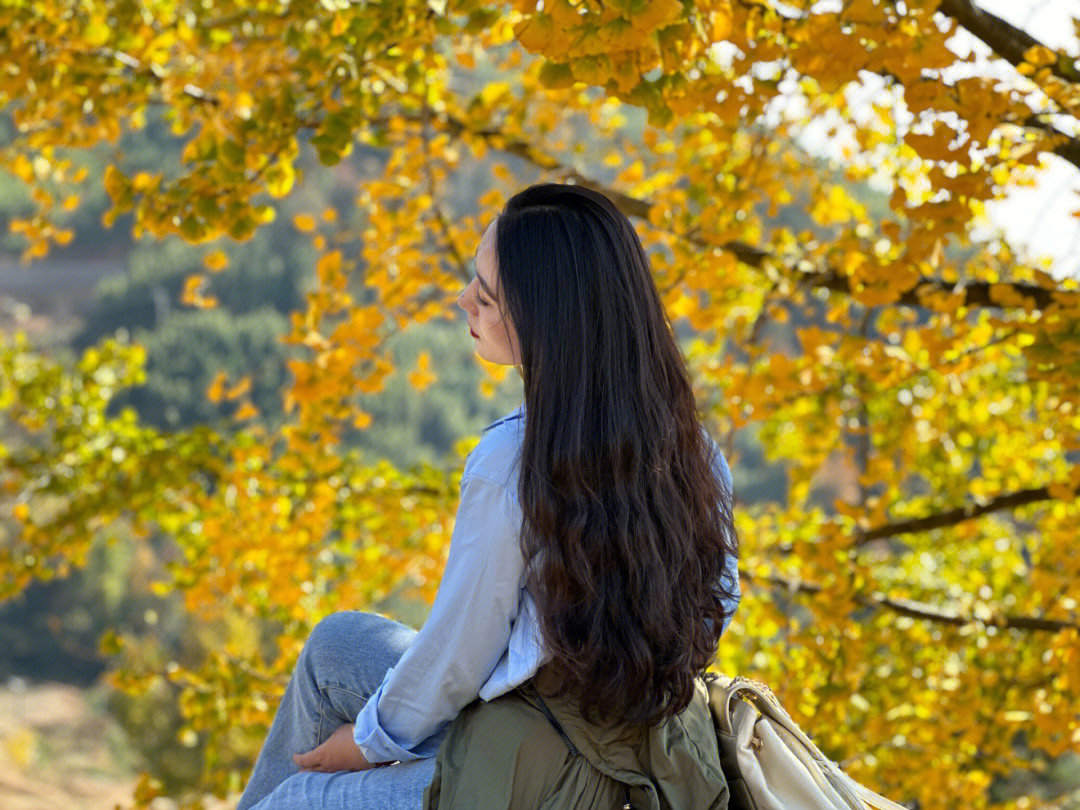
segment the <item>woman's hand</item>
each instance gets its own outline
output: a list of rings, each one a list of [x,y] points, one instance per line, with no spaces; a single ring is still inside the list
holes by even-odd
[[[375,766],[368,762],[354,741],[354,724],[348,724],[340,727],[323,743],[309,752],[293,755],[294,762],[304,771],[324,772],[355,771],[370,769]]]

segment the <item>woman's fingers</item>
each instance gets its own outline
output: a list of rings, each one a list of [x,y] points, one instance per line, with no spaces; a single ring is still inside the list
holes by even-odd
[[[310,752],[302,753],[294,753],[293,756],[294,763],[302,770],[318,770],[319,761],[318,754],[318,747]]]
[[[309,752],[293,754],[293,760],[302,771],[328,772],[364,770],[371,767],[355,743],[353,737],[354,724],[348,724],[340,727],[323,743]]]
[[[324,743],[311,751],[305,753],[293,755],[294,762],[299,766],[302,771],[330,772],[332,768],[327,767],[327,759],[325,749],[326,743]]]

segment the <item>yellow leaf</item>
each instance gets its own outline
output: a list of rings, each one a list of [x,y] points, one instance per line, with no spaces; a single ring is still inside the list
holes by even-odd
[[[1047,492],[1051,497],[1061,501],[1068,502],[1074,499],[1076,495],[1071,486],[1065,483],[1055,482],[1047,485]]]
[[[652,31],[679,18],[683,11],[682,3],[678,0],[651,0],[643,10],[632,13],[629,17],[631,24],[639,30]]]
[[[114,165],[110,165],[106,167],[103,180],[103,185],[106,191],[114,201],[125,193],[130,187],[129,182],[120,170]]]
[[[109,27],[104,21],[98,20],[89,23],[83,28],[82,35],[84,40],[93,47],[101,47],[109,41],[111,36],[111,32]]]
[[[273,197],[280,198],[286,196],[293,188],[296,178],[296,173],[291,161],[283,159],[278,161],[266,170],[265,179],[267,190]]]
[[[1032,309],[1034,303],[1032,299],[1017,291],[1013,285],[1005,283],[990,284],[989,293],[990,300],[996,304],[1006,307],[1023,307],[1027,309]]]
[[[612,65],[610,59],[603,55],[589,56],[573,62],[573,74],[576,79],[591,85],[602,85],[612,76]]]
[[[525,49],[534,52],[542,52],[555,35],[555,25],[551,17],[543,13],[539,13],[530,18],[523,21],[514,26],[514,35]]]
[[[371,414],[363,411],[358,411],[355,415],[352,423],[355,428],[363,430],[370,426],[372,419]]]
[[[251,376],[245,376],[225,394],[225,399],[232,400],[238,399],[245,394],[249,392],[252,386]]]
[[[501,207],[504,201],[503,196],[498,189],[492,188],[482,194],[478,201],[481,207],[486,208],[497,208]]]
[[[215,250],[208,254],[203,259],[203,265],[212,272],[219,272],[227,267],[229,263],[228,258],[222,250]]]
[[[1028,49],[1024,54],[1024,62],[1025,62],[1037,67],[1041,67],[1055,64],[1058,60],[1058,55],[1051,49],[1043,45],[1035,45]]]
[[[14,158],[12,162],[7,168],[21,180],[28,184],[33,182],[34,178],[33,164],[25,155],[17,154]],[[108,169],[106,169],[106,176],[108,176]]]
[[[320,279],[324,281],[329,277],[339,272],[342,267],[342,252],[335,250],[321,257],[316,264],[316,271]]]
[[[674,300],[667,304],[667,311],[672,318],[686,317],[692,314],[697,308],[697,301],[692,297],[680,291],[678,295]]]
[[[538,77],[541,84],[548,88],[555,89],[572,87],[575,81],[573,71],[569,64],[562,64],[548,61],[544,64],[541,69]]]
[[[225,393],[226,373],[223,371],[218,371],[206,392],[207,399],[214,403],[218,403],[224,399]]]
[[[183,289],[181,293],[181,302],[187,304],[192,304],[205,283],[205,277],[200,274],[193,274],[186,277]]]
[[[469,454],[476,446],[479,442],[479,437],[475,436],[470,436],[457,440],[454,445],[454,452],[458,457],[463,458]]]
[[[249,401],[244,401],[233,415],[233,419],[237,421],[242,421],[250,419],[259,415],[259,410]]]
[[[186,278],[180,298],[182,304],[205,309],[217,306],[218,301],[216,297],[204,295],[206,277],[200,274],[192,274]]]
[[[430,356],[428,352],[421,352],[417,358],[417,365],[415,370],[408,374],[408,379],[411,385],[418,390],[423,390],[436,381],[437,376],[430,371]]]
[[[733,25],[730,10],[724,11],[718,10],[710,13],[709,19],[710,25],[710,41],[715,43],[727,40],[730,36],[733,29]]]
[[[4,742],[8,754],[19,772],[25,772],[35,761],[40,742],[39,733],[32,727],[16,725],[13,730],[6,733]]]
[[[311,215],[302,213],[294,216],[292,221],[297,230],[304,232],[309,232],[315,229],[316,225],[316,219]]]

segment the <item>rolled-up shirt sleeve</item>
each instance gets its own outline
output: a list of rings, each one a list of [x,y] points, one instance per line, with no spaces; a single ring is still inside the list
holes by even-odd
[[[445,570],[429,617],[398,663],[388,671],[383,681],[356,718],[354,739],[369,763],[404,761],[433,756],[438,748],[438,732],[475,698],[505,652],[520,605],[520,581],[524,567],[519,541],[522,515],[514,494],[505,486],[466,470]]]

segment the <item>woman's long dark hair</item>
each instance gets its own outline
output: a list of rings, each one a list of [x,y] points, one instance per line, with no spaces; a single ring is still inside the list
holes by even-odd
[[[530,187],[512,198],[496,221],[496,250],[500,293],[519,340],[526,410],[519,490],[523,510],[522,547],[559,691],[578,696],[584,717],[651,726],[683,710],[691,701],[694,679],[712,660],[735,584],[723,575],[737,544],[731,513],[732,495],[716,473],[710,443],[699,422],[691,385],[638,237],[626,217],[603,195],[584,187],[548,184]]]

